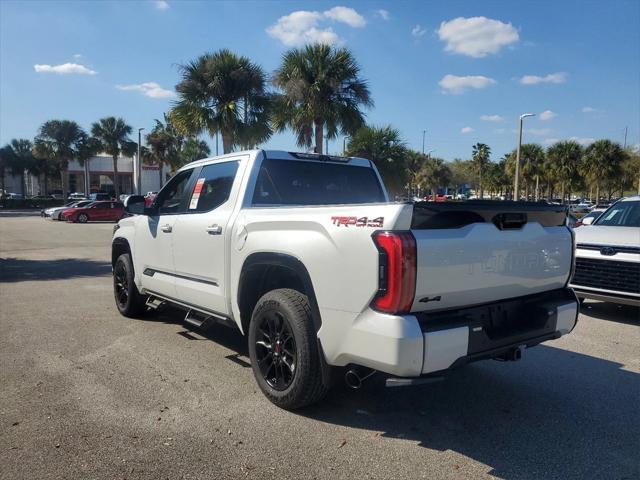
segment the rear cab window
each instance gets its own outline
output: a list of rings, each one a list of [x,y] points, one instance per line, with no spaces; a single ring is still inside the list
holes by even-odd
[[[386,199],[378,178],[373,168],[334,162],[273,159],[265,159],[262,163],[257,179],[252,201],[254,206],[269,205],[320,205],[353,204],[385,202]]]

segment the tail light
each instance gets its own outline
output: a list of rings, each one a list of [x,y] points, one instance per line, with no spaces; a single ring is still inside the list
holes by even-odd
[[[398,232],[380,231],[373,234],[373,240],[379,252],[379,290],[372,303],[373,308],[382,312],[396,314],[410,311],[415,295],[416,271],[416,242],[411,232]]]

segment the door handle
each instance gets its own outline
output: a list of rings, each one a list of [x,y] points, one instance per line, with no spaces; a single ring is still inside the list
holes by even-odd
[[[206,228],[206,232],[211,235],[218,235],[222,234],[222,227],[216,224],[214,224]]]
[[[168,224],[161,226],[161,230],[166,233],[171,233],[172,231],[172,226]]]

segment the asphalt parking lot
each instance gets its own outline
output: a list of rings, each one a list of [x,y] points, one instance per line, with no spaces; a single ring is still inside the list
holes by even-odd
[[[367,383],[360,391],[337,387],[322,404],[296,413],[280,410],[263,398],[254,381],[242,336],[222,325],[196,332],[184,328],[179,310],[132,321],[117,314],[111,291],[110,249],[111,224],[67,224],[48,221],[32,215],[0,212],[0,479],[48,479],[377,478],[464,478],[547,479],[590,478],[631,479],[640,477],[640,317],[638,309],[587,301],[573,334],[527,351],[522,361],[514,363],[480,362],[462,369],[443,382],[412,388],[385,389],[380,378]]]

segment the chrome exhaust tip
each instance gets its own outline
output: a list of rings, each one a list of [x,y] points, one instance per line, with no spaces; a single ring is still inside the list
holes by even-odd
[[[346,372],[344,377],[346,385],[350,388],[356,390],[362,387],[362,380],[358,373],[355,370],[351,369]]]

